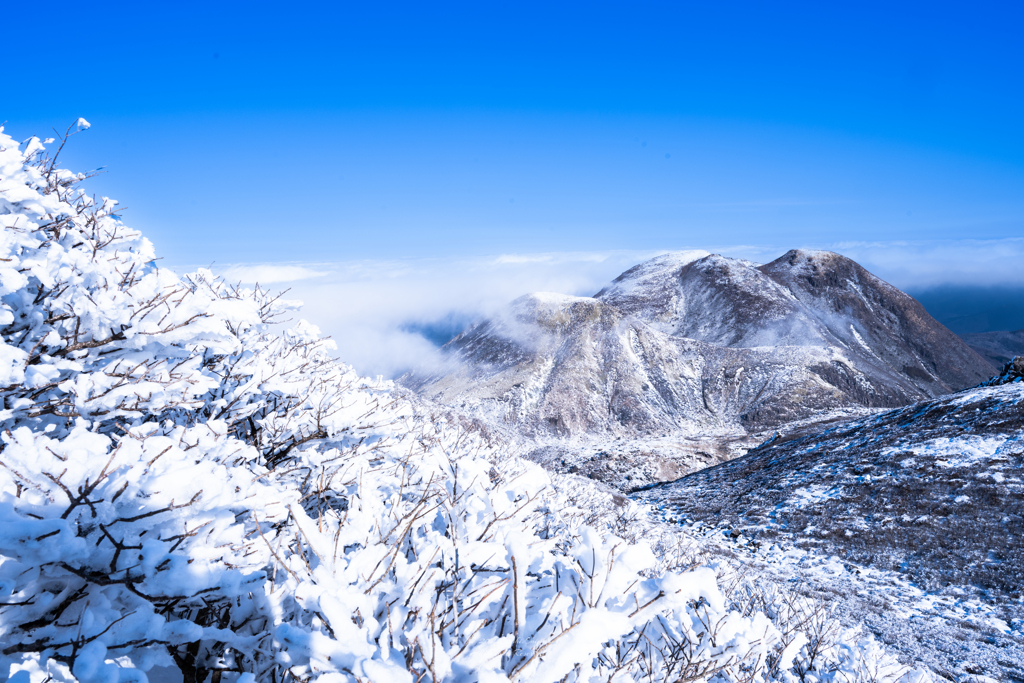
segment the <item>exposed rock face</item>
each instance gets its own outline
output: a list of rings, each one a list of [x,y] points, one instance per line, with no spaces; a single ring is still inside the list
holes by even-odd
[[[960,335],[969,346],[996,367],[1000,367],[1014,357],[1020,355],[1024,355],[1024,329],[1013,331],[997,331],[966,334]]]
[[[992,375],[989,364],[926,313],[916,301],[840,255],[826,252],[793,251],[766,265],[693,252],[660,256],[626,271],[592,298],[543,293],[527,295],[513,302],[506,313],[468,329],[444,347],[453,359],[453,371],[433,376],[405,378],[407,384],[428,397],[513,427],[530,436],[706,435],[757,432],[822,413],[857,407],[894,407],[973,385]]]

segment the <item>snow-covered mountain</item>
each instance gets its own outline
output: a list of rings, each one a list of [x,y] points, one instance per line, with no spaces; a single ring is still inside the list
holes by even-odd
[[[580,436],[596,440],[670,434],[679,438],[734,437],[759,433],[801,420],[821,418],[863,409],[894,407],[978,383],[995,369],[956,336],[929,316],[915,300],[839,254],[795,250],[764,266],[698,251],[668,254],[634,266],[591,298],[538,292],[515,300],[504,313],[471,327],[444,346],[452,362],[450,371],[403,380],[422,395],[536,438]]]
[[[898,644],[906,653],[923,658],[939,670],[958,671],[965,662],[1000,680],[1020,680],[1024,651],[1024,605],[1020,597],[1024,576],[1024,479],[1024,359],[1018,359],[986,386],[927,401],[821,431],[812,430],[763,445],[740,458],[637,493],[636,497],[657,507],[668,521],[690,520],[727,528],[759,545],[794,544],[826,557],[836,555],[844,562],[900,573],[925,593],[916,600],[933,602],[917,628],[919,639]],[[986,625],[963,623],[963,616],[944,616],[944,610],[970,597],[980,597],[999,617]],[[869,609],[863,615],[880,632],[895,628]]]

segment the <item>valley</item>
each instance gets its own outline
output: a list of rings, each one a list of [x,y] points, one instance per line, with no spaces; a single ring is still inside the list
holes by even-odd
[[[501,316],[477,323],[444,346],[452,365],[445,372],[401,379],[422,398],[479,424],[563,481],[588,481],[614,497],[626,494],[641,507],[623,533],[654,540],[667,555],[680,546],[719,569],[723,583],[765,600],[764,585],[786,600],[803,600],[844,623],[858,623],[909,665],[924,665],[940,677],[955,681],[1024,680],[1024,600],[1020,550],[1024,527],[1021,448],[1024,438],[1024,360],[997,369],[995,361],[1017,348],[1016,332],[959,337],[931,318],[917,302],[836,253],[792,251],[765,266],[698,253],[668,254],[628,270],[591,298],[538,293],[517,299]]]

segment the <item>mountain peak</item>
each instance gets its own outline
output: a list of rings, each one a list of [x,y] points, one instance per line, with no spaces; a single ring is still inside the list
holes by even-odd
[[[825,262],[837,259],[852,262],[852,260],[835,252],[824,250],[798,249],[791,249],[773,262],[786,261],[792,266],[802,262]]]
[[[853,260],[835,252],[820,250],[793,249],[771,262],[759,267],[760,271],[781,282],[799,285],[802,289],[845,288],[865,283],[877,288],[884,288],[887,294],[907,296],[899,290],[875,276]]]
[[[532,292],[515,299],[509,306],[516,315],[542,316],[547,317],[557,315],[576,305],[593,306],[600,304],[595,298],[576,296],[550,292]]]
[[[834,410],[892,407],[976,384],[991,375],[992,368],[909,297],[844,256],[826,251],[792,250],[766,265],[699,251],[666,253],[630,268],[591,298],[538,292],[516,299],[505,312],[453,339],[445,350],[461,363],[458,375],[418,382],[417,389],[442,401],[469,401],[534,435],[659,433],[680,430],[734,429],[752,432]]]

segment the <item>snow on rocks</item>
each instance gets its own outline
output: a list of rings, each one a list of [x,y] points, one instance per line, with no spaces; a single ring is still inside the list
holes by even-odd
[[[1024,356],[1016,356],[1004,364],[999,374],[982,384],[981,386],[995,386],[1012,383],[1018,383],[1024,381]]]

